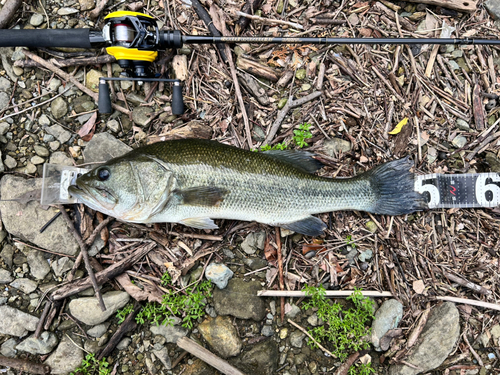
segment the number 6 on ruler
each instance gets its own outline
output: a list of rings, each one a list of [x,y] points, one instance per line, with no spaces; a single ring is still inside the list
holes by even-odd
[[[486,183],[489,178],[493,182],[500,182],[500,177],[496,174],[488,173],[490,174],[480,174],[477,179],[475,184],[476,194],[476,198],[478,202],[481,206],[488,207],[496,207],[500,199],[500,187],[493,183],[488,184]],[[491,192],[492,199],[488,200],[486,197],[486,192]]]

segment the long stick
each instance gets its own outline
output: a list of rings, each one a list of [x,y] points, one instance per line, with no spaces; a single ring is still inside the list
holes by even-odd
[[[224,360],[220,358],[194,341],[186,337],[182,337],[177,341],[177,345],[181,348],[185,350],[218,370],[222,373],[226,375],[246,375],[234,367]]]
[[[257,293],[258,296],[263,297],[307,297],[306,293],[302,291],[288,291],[266,290],[262,290]],[[384,291],[383,292],[375,291],[360,291],[364,296],[371,297],[379,297],[377,298],[386,297],[391,297],[394,295],[390,292]],[[339,298],[347,297],[353,294],[355,291],[325,291],[325,296],[330,297],[341,297]]]

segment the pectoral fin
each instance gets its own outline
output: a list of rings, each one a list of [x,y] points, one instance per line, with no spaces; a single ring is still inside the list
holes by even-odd
[[[297,221],[285,224],[279,224],[280,227],[291,230],[295,232],[310,236],[317,236],[321,235],[326,227],[325,223],[318,218],[313,216],[309,216],[304,219]]]
[[[219,227],[215,224],[213,220],[207,217],[198,217],[194,218],[188,218],[180,221],[180,224],[181,223],[187,226],[199,229],[218,229]]]
[[[176,192],[182,199],[182,203],[187,205],[198,206],[218,206],[223,200],[225,196],[228,192],[226,189],[215,187],[205,186],[200,187],[196,187],[180,190]]]

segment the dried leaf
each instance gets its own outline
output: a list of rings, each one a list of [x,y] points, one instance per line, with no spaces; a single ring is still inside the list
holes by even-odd
[[[387,134],[395,135],[401,132],[402,129],[404,125],[406,125],[408,121],[408,118],[405,117],[404,119],[400,121],[392,131]]]
[[[425,286],[423,280],[415,280],[413,283],[413,289],[417,294],[421,294],[424,292],[425,288]]]
[[[275,247],[271,245],[269,239],[266,239],[266,241],[264,249],[264,254],[267,261],[272,264],[275,265],[277,261],[277,251]]]
[[[87,122],[82,126],[78,132],[78,135],[82,138],[91,133],[93,134],[93,131],[95,131],[95,126],[97,118],[97,112],[94,112],[93,114]]]
[[[304,244],[302,248],[302,254],[305,255],[311,251],[313,251],[317,254],[322,252],[326,250],[325,246],[324,245],[314,244]]]

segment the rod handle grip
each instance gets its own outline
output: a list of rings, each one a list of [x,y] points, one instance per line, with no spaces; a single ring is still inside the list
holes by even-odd
[[[184,112],[184,107],[182,91],[182,86],[179,82],[175,82],[173,86],[172,95],[172,114],[177,115],[182,115]]]
[[[112,113],[112,107],[111,103],[110,92],[108,83],[104,80],[99,80],[99,89],[98,104],[98,108],[99,112],[104,114],[108,114]]]

